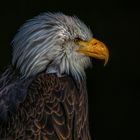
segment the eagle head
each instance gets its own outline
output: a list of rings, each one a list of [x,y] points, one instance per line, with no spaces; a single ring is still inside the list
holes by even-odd
[[[61,13],[44,13],[29,20],[21,27],[12,42],[13,48],[13,53],[12,64],[16,66],[16,67],[20,72],[23,77],[27,77],[35,75],[44,71],[48,73],[56,73],[60,76],[65,74],[70,75],[70,74],[77,80],[85,78],[85,68],[91,65],[90,56],[99,59],[104,59],[106,64],[108,60],[109,56],[108,50],[106,46],[101,42],[94,38],[89,28],[80,20],[76,17],[67,16]]]

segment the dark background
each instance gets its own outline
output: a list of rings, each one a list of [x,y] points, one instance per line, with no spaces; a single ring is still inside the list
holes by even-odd
[[[86,23],[91,29],[95,37],[103,41],[108,47],[110,51],[110,60],[106,67],[103,67],[103,63],[97,60],[93,60],[93,69],[87,70],[87,82],[89,97],[89,104],[90,124],[91,134],[93,139],[98,140],[139,140],[140,138],[140,107],[139,109],[140,102],[139,81],[140,77],[139,56],[140,56],[139,52],[140,42],[139,44],[140,36],[140,10],[138,2],[133,0],[129,1],[109,0],[111,1],[99,0],[84,0],[79,1],[73,0],[66,1],[68,0],[37,0],[14,0],[10,1],[6,0],[4,3],[0,2],[0,71],[2,71],[7,64],[11,61],[11,48],[10,43],[13,37],[16,33],[18,28],[27,20],[40,13],[49,11],[51,12],[55,12],[59,11],[69,15],[76,15]]]

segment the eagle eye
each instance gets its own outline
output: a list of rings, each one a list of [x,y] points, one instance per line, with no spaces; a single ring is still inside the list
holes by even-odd
[[[77,37],[73,40],[76,42],[82,41],[84,39],[79,38],[81,37]]]

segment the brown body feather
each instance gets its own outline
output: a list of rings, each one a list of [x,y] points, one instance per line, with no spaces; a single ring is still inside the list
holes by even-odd
[[[19,106],[16,112],[9,117],[8,121],[0,124],[0,140],[90,140],[90,137],[88,125],[88,102],[85,84],[86,83],[82,82],[76,85],[72,78],[68,76],[58,77],[54,74],[40,74],[34,79],[28,89],[28,93],[25,99]]]

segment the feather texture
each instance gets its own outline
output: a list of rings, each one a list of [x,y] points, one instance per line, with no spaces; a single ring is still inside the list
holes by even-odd
[[[76,85],[70,76],[59,77],[55,74],[41,74],[35,78],[30,86],[29,85],[28,93],[25,100],[19,104],[18,108],[15,114],[10,114],[7,121],[0,124],[0,139],[5,140],[75,140],[90,140],[88,125],[88,119],[87,98],[87,94],[85,88],[85,83],[80,83]]]
[[[8,118],[8,114],[10,113],[14,113],[17,109],[20,103],[24,101],[27,95],[28,88],[33,79],[31,78],[24,79],[20,79],[20,78],[19,74],[15,71],[14,70],[12,66],[9,66],[6,70],[2,75],[0,79],[0,119],[4,121],[6,121]]]

